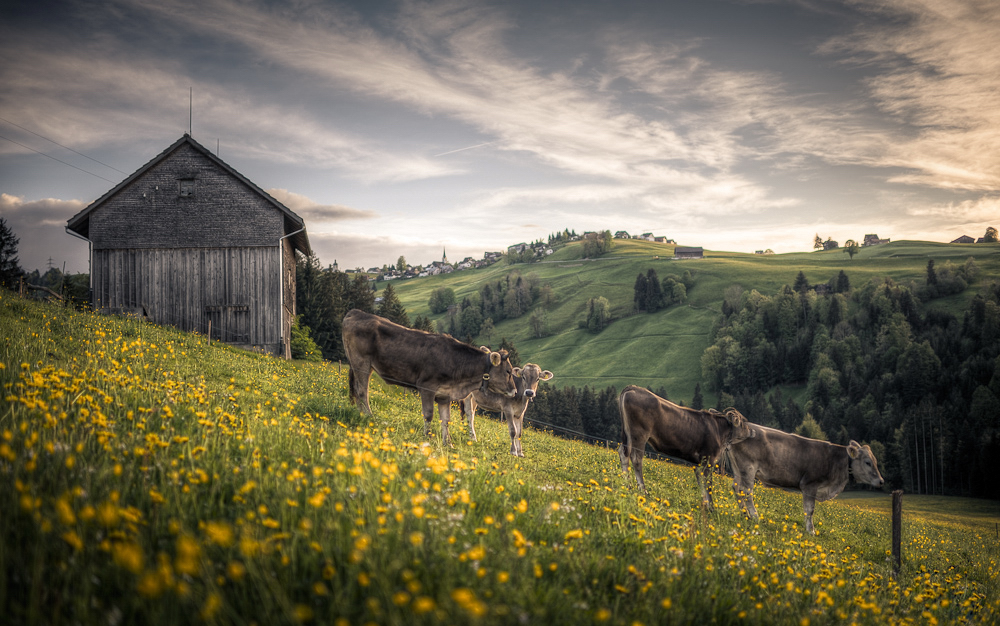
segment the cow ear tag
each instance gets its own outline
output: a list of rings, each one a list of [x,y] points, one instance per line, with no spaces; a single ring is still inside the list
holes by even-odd
[[[861,449],[861,445],[854,440],[851,440],[846,448],[851,459],[857,459],[859,455]]]

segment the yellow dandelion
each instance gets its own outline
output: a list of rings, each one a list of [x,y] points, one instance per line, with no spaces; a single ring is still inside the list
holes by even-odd
[[[207,538],[213,543],[221,547],[229,547],[233,545],[234,541],[234,532],[231,526],[225,522],[210,521],[205,524],[204,532]]]
[[[117,565],[135,574],[139,574],[142,570],[144,566],[144,556],[141,547],[134,543],[128,542],[116,542],[112,547],[112,558]]]
[[[226,569],[227,575],[229,579],[235,582],[241,581],[244,577],[246,573],[246,567],[239,561],[229,561]]]
[[[83,550],[83,543],[81,539],[75,531],[76,530],[70,530],[62,535],[61,538],[77,551]]]
[[[413,601],[412,608],[413,612],[418,615],[422,615],[434,610],[436,607],[434,600],[432,598],[425,596],[420,596]]]

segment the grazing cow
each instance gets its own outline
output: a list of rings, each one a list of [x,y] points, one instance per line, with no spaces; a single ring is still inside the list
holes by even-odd
[[[549,370],[544,371],[536,364],[528,363],[522,369],[515,368],[516,393],[514,397],[505,396],[486,391],[476,390],[461,403],[462,412],[467,416],[470,440],[475,441],[474,417],[478,406],[490,411],[500,411],[507,422],[511,439],[510,453],[515,456],[524,457],[521,440],[523,418],[529,403],[536,394],[539,381],[549,381],[555,376]]]
[[[619,404],[622,421],[622,444],[619,451],[623,471],[628,471],[630,459],[639,488],[645,491],[642,469],[642,462],[647,441],[657,452],[692,463],[705,508],[711,512],[714,508],[711,495],[712,472],[726,446],[753,436],[747,421],[735,408],[727,409],[725,413],[692,409],[680,406],[659,397],[648,390],[635,386],[628,386],[620,393]]]
[[[878,470],[876,460],[869,446],[863,446],[852,440],[845,446],[808,438],[759,425],[751,425],[757,436],[729,446],[726,452],[734,478],[734,491],[745,513],[753,519],[760,519],[753,501],[754,480],[758,479],[765,485],[799,491],[803,494],[803,504],[807,532],[815,534],[812,518],[816,500],[825,501],[835,498],[844,488],[851,476],[858,482],[881,488],[884,482]]]
[[[437,403],[442,427],[442,441],[450,444],[449,424],[450,402],[464,399],[474,390],[490,391],[501,396],[513,396],[515,392],[514,373],[506,351],[490,352],[488,348],[479,349],[447,336],[407,328],[375,315],[353,309],[343,319],[343,341],[349,364],[349,396],[362,412],[371,415],[368,395],[371,372],[375,371],[386,382],[416,390],[420,395],[425,426],[425,436],[429,436],[435,401]]]

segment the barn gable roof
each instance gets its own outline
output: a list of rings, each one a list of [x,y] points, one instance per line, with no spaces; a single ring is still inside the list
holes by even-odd
[[[89,217],[92,212],[159,163],[166,159],[183,145],[188,145],[203,155],[225,172],[245,185],[270,203],[283,215],[284,231],[285,235],[291,235],[289,239],[294,249],[307,255],[311,250],[305,228],[304,220],[295,213],[192,138],[189,134],[185,133],[181,138],[113,188],[68,220],[67,229],[87,238],[89,234]]]

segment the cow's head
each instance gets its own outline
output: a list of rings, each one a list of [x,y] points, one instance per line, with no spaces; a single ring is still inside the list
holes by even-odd
[[[737,443],[746,439],[756,437],[756,431],[752,429],[751,424],[737,409],[730,407],[725,410],[724,414],[732,429],[727,443]]]
[[[489,368],[483,376],[482,390],[488,391],[510,397],[514,397],[517,392],[514,369],[509,360],[508,352],[504,350],[493,352],[486,346],[481,346],[480,350],[489,355]]]
[[[876,487],[883,487],[884,480],[881,476],[877,467],[877,461],[868,445],[863,446],[852,439],[847,446],[847,451],[850,458],[850,470],[855,480],[860,483],[864,483]]]
[[[550,380],[554,377],[553,373],[547,370],[543,370],[536,364],[528,363],[522,368],[514,368],[515,381],[517,393],[516,396],[531,399],[537,394],[537,386],[540,381],[546,381]]]

